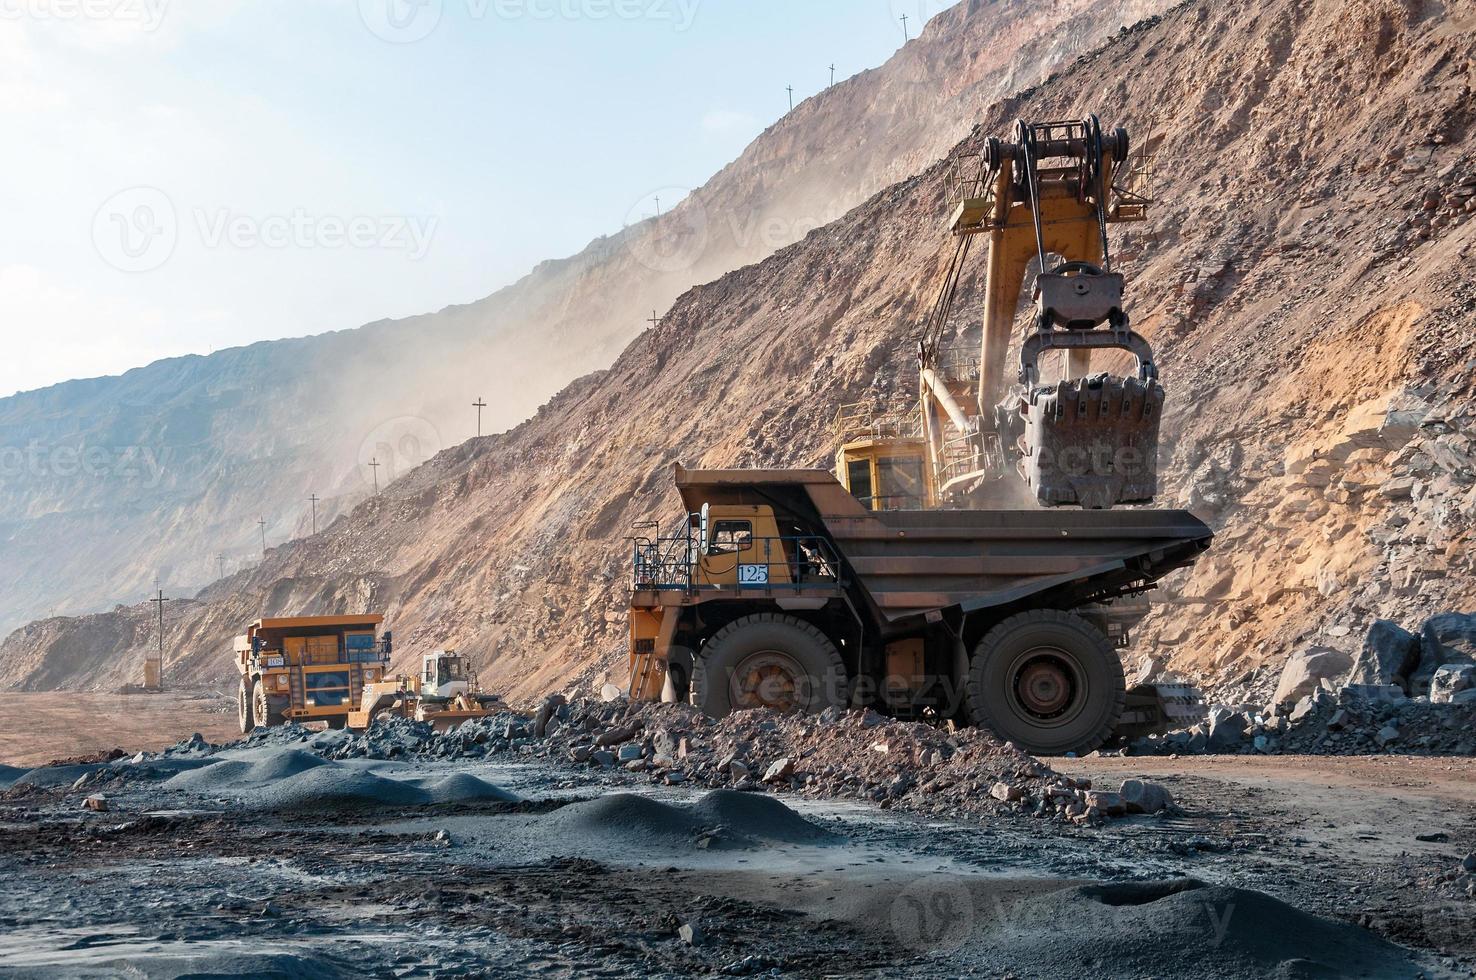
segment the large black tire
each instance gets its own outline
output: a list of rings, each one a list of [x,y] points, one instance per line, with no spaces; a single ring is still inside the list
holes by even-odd
[[[285,723],[284,711],[287,699],[272,696],[268,694],[264,684],[257,682],[254,700],[254,712],[257,727],[276,727]]]
[[[1079,616],[1056,610],[1033,610],[1006,619],[985,635],[978,645],[971,662],[968,687],[970,711],[975,722],[1032,753],[1042,755],[1084,754],[1101,746],[1115,731],[1125,703],[1125,681],[1120,659],[1105,635]]]
[[[736,710],[763,707],[786,713],[817,713],[829,707],[845,707],[848,685],[845,665],[835,645],[816,626],[791,616],[766,613],[743,617],[722,628],[709,639],[695,660],[690,685],[690,702],[711,717],[721,718]]]
[[[254,679],[248,676],[243,676],[238,686],[238,718],[240,733],[248,734],[256,728],[254,713],[255,685]]]

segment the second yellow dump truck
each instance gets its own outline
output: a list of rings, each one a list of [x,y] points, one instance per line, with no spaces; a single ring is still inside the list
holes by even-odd
[[[359,705],[364,686],[384,680],[392,652],[392,633],[379,631],[384,618],[376,613],[354,616],[283,617],[258,620],[234,641],[234,651],[241,676],[237,695],[240,732],[292,722],[324,721],[331,728],[345,728],[351,711]]]

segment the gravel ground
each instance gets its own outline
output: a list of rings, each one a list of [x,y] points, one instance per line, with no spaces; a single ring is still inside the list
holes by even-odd
[[[0,801],[0,976],[447,976],[460,974],[586,976],[796,975],[1053,976],[1465,976],[1476,966],[1476,902],[1461,892],[1460,859],[1476,847],[1476,795],[1468,760],[1346,760],[1296,759],[1083,759],[1058,766],[1080,782],[1147,776],[1170,786],[1178,809],[1084,826],[1005,804],[981,813],[921,813],[863,798],[824,796],[787,783],[745,793],[652,781],[650,774],[527,756],[448,759],[333,759],[342,737],[325,733],[303,742],[213,749],[198,742],[107,767],[84,763],[20,776]],[[101,789],[106,810],[84,810],[84,797]]]

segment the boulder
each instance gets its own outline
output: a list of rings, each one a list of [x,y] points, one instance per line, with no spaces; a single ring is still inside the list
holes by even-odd
[[[1313,647],[1292,654],[1284,667],[1273,700],[1276,705],[1291,703],[1316,691],[1324,678],[1330,680],[1343,677],[1353,666],[1353,660],[1346,652],[1326,647]]]
[[[1108,816],[1123,816],[1127,811],[1126,803],[1120,794],[1104,791],[1087,791],[1085,802],[1089,808],[1093,808]]]
[[[1417,670],[1420,661],[1421,645],[1419,638],[1389,620],[1377,620],[1370,626],[1360,651],[1355,658],[1347,680],[1348,684],[1381,685],[1396,684],[1408,690],[1409,677]]]
[[[678,934],[681,941],[690,946],[702,946],[704,938],[700,928],[695,921],[690,921],[681,925],[678,931]]]
[[[1465,705],[1469,704],[1476,705],[1476,688],[1459,692],[1452,696],[1450,703],[1454,705]],[[1465,755],[1470,754],[1469,752],[1461,752],[1460,754]]]
[[[995,782],[990,791],[990,796],[1002,802],[1015,802],[1023,798],[1023,791],[1020,787],[1004,782]]]
[[[1452,703],[1457,694],[1476,688],[1476,666],[1464,664],[1451,664],[1441,666],[1434,674],[1431,682],[1430,697],[1431,703]]]
[[[771,764],[765,774],[762,781],[771,783],[788,780],[793,776],[795,769],[794,763],[790,758],[784,757]]]
[[[1157,783],[1136,779],[1124,780],[1118,794],[1128,813],[1156,813],[1168,808],[1173,802],[1172,796],[1168,790]]]
[[[1476,664],[1476,614],[1448,613],[1433,617],[1424,624],[1420,637],[1421,651],[1419,665],[1412,678],[1412,693],[1424,693],[1435,672],[1442,666],[1457,664]]]
[[[1245,715],[1224,707],[1217,707],[1210,712],[1209,717],[1208,748],[1213,751],[1228,751],[1238,748],[1244,739],[1249,723]]]

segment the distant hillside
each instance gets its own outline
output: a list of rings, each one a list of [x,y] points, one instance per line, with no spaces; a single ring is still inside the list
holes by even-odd
[[[474,432],[473,400],[488,398],[487,432],[518,424],[574,378],[607,365],[686,289],[768,256],[936,159],[966,133],[983,107],[1008,93],[1033,84],[1122,27],[1167,6],[1164,0],[967,0],[941,15],[883,67],[863,73],[807,101],[760,136],[744,154],[668,214],[596,241],[575,257],[543,263],[521,281],[475,304],[354,330],[160,362],[118,377],[73,382],[0,400],[0,445],[7,453],[0,479],[0,634],[39,616],[101,609],[148,594],[158,574],[171,594],[187,594],[216,579],[224,553],[227,573],[258,560],[261,517],[271,545],[311,533],[309,494],[321,495],[320,528],[365,499],[377,477],[383,484]]]

